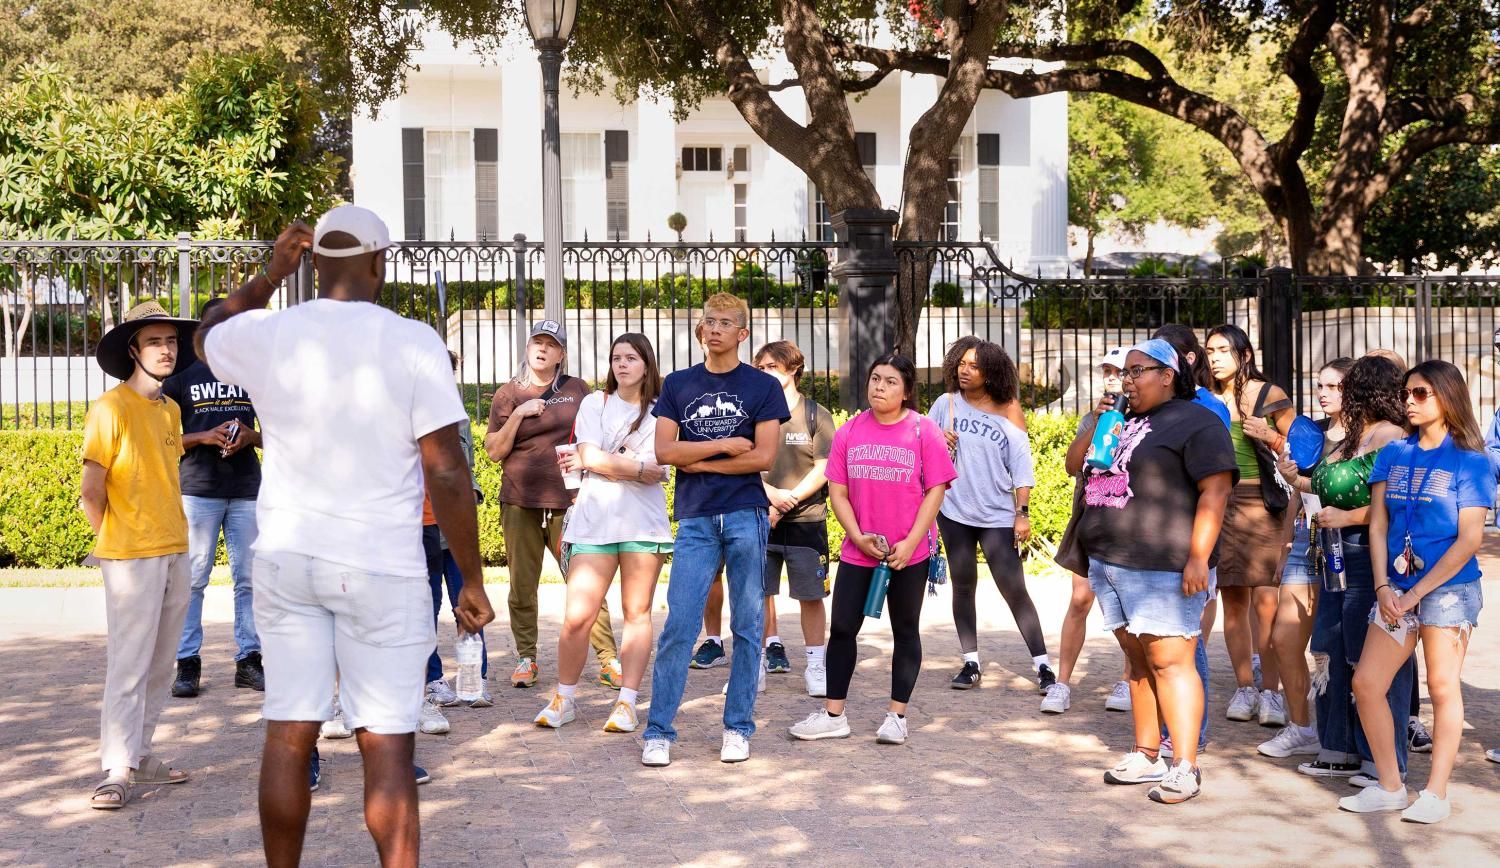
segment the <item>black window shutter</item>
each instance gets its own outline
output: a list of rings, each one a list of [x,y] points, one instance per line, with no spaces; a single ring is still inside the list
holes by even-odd
[[[624,130],[604,130],[607,234],[610,239],[629,238],[629,160],[628,131]]]
[[[476,239],[492,241],[499,237],[498,202],[498,130],[494,128],[476,128],[473,134],[474,154],[476,225]]]
[[[424,241],[425,227],[425,189],[424,133],[422,128],[402,128],[404,227],[404,236],[406,240]]]
[[[859,156],[861,166],[876,166],[876,134],[872,132],[855,132],[855,141]]]
[[[996,134],[978,134],[978,165],[983,166],[1000,166],[1000,136]]]

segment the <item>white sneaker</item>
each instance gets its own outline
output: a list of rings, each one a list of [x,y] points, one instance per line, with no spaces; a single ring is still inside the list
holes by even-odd
[[[550,728],[558,728],[575,720],[576,704],[574,699],[564,697],[560,694],[554,693],[552,698],[544,709],[536,715],[533,722],[536,726]]]
[[[1283,695],[1279,692],[1266,690],[1259,693],[1258,723],[1262,726],[1273,726],[1284,727],[1287,723],[1286,713]]]
[[[1500,749],[1491,749],[1485,752],[1485,758],[1489,761],[1497,763],[1500,763]]]
[[[1274,737],[1258,746],[1259,753],[1268,757],[1283,758],[1298,755],[1317,755],[1320,751],[1320,744],[1315,726],[1302,727],[1294,724],[1289,724],[1281,729]]]
[[[908,721],[894,712],[887,712],[884,720],[877,732],[876,742],[882,744],[902,744],[908,739]]]
[[[1116,682],[1105,702],[1105,711],[1120,712],[1130,712],[1132,708],[1132,703],[1128,681],[1121,680]]]
[[[1040,711],[1049,714],[1061,714],[1069,709],[1071,692],[1069,685],[1061,682],[1057,682],[1049,686],[1040,704]]]
[[[1134,784],[1163,781],[1169,769],[1166,763],[1160,758],[1154,761],[1150,760],[1141,752],[1134,751],[1124,755],[1114,767],[1105,772],[1104,778],[1107,783],[1116,784]]]
[[[1252,720],[1258,711],[1260,695],[1254,687],[1241,687],[1236,690],[1226,711],[1226,717],[1230,720],[1243,722]]]
[[[1363,788],[1357,795],[1344,797],[1339,800],[1339,807],[1346,811],[1357,813],[1369,813],[1385,811],[1403,811],[1407,806],[1408,795],[1405,787],[1393,792],[1385,790],[1379,785]]]
[[[750,757],[750,746],[749,739],[733,730],[725,730],[723,733],[721,751],[721,763],[737,763],[747,761]]]
[[[419,730],[425,734],[447,734],[450,730],[450,724],[430,695],[424,701],[421,708],[419,719]]]
[[[831,717],[825,710],[818,710],[808,715],[805,719],[789,728],[789,733],[795,738],[801,740],[818,740],[832,738],[846,738],[850,736],[851,731],[846,714]]]
[[[350,738],[353,734],[347,725],[339,701],[335,699],[333,707],[333,716],[322,724],[320,728],[321,738],[333,740]]]
[[[467,703],[470,708],[487,708],[493,706],[493,697],[487,688],[482,688],[481,693],[479,698]],[[462,704],[462,701],[457,701],[456,704]]]
[[[671,761],[670,753],[671,749],[671,742],[665,739],[649,739],[645,741],[641,759],[642,765],[650,767],[664,767],[669,765]]]
[[[460,704],[455,691],[443,677],[427,683],[426,688],[426,694],[432,698],[437,705],[445,707],[456,706]]]
[[[1197,796],[1201,789],[1201,772],[1184,759],[1168,771],[1160,783],[1148,791],[1148,798],[1162,804],[1179,804]]]
[[[1436,823],[1448,818],[1451,812],[1451,807],[1448,799],[1439,798],[1428,791],[1422,790],[1416,800],[1402,812],[1401,819],[1408,822],[1427,824]]]
[[[638,726],[638,717],[634,705],[618,699],[604,727],[604,731],[623,733],[634,732]]]
[[[805,671],[805,680],[808,696],[819,698],[826,697],[827,674],[825,663],[809,663]]]

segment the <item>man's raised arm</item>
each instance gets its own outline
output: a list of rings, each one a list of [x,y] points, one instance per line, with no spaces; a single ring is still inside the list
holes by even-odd
[[[299,219],[290,225],[276,238],[271,258],[263,270],[248,280],[226,298],[225,303],[216,306],[204,315],[194,337],[194,347],[198,358],[205,359],[206,336],[213,327],[232,316],[249,311],[265,308],[279,285],[299,267],[304,252],[312,247],[314,231]]]

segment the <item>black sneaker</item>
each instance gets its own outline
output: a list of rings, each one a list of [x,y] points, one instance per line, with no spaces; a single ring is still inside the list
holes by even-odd
[[[415,778],[416,785],[423,785],[429,783],[432,779],[426,769],[420,766],[414,766]]]
[[[1039,692],[1044,693],[1054,684],[1057,683],[1057,678],[1053,671],[1048,664],[1043,664],[1039,667],[1038,676]]]
[[[1360,771],[1361,766],[1360,762],[1344,763],[1334,763],[1319,760],[1301,763],[1296,770],[1305,775],[1316,777],[1352,777]]]
[[[265,679],[261,655],[259,652],[252,652],[244,658],[236,662],[235,684],[236,688],[249,688],[263,692],[265,688]]]
[[[965,661],[962,670],[951,679],[950,686],[954,689],[967,690],[978,686],[982,680],[982,674],[977,662]]]
[[[705,639],[695,653],[690,663],[690,667],[696,669],[707,669],[725,665],[729,662],[726,654],[722,645],[710,639]]]
[[[1409,750],[1416,753],[1430,753],[1432,749],[1432,738],[1425,726],[1419,718],[1413,717],[1408,720],[1407,734]]]
[[[315,792],[319,789],[321,777],[320,760],[320,753],[315,745],[310,756],[309,775],[310,792]]]
[[[767,646],[765,653],[765,665],[767,673],[785,673],[791,671],[791,665],[786,653],[783,643],[775,642]]]
[[[177,659],[176,678],[171,689],[171,696],[179,698],[190,698],[198,696],[200,691],[201,667],[201,658],[197,655]]]

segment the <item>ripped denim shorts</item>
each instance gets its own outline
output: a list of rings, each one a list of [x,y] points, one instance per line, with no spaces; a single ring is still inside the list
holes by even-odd
[[[1480,581],[1459,584],[1446,584],[1427,594],[1418,604],[1417,619],[1423,626],[1472,629],[1477,626],[1478,615],[1483,605],[1483,597]]]

